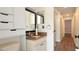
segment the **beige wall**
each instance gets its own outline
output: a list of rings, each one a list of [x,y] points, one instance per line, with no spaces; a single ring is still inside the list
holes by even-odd
[[[76,8],[75,17],[74,15],[75,19],[74,22],[75,20],[75,30],[74,28],[75,32],[74,35],[79,35],[79,8]],[[74,39],[76,46],[79,47],[79,39],[75,38],[77,39]]]
[[[47,50],[50,51],[54,50],[53,46],[54,48],[54,8],[50,7],[45,7],[44,10],[45,11],[44,14],[45,26],[45,30],[47,33],[47,42],[46,40],[47,44]]]
[[[54,26],[55,34],[54,32],[55,36],[53,37],[55,37],[55,41],[58,42],[62,41],[61,40],[60,35],[60,23],[61,15],[59,11],[57,10],[55,10],[55,12],[54,17],[55,15],[54,22]]]
[[[79,34],[79,8],[76,8],[75,16],[76,20],[75,18],[76,26],[76,34]]]
[[[60,25],[60,34],[61,40],[63,36],[64,38],[64,20],[63,16],[61,16]]]
[[[75,36],[75,22],[76,24],[75,19],[75,14],[72,19],[72,28],[71,26],[72,30],[71,31],[73,39]]]

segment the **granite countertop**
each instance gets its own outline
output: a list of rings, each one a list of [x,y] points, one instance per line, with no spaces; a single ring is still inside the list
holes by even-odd
[[[47,36],[47,33],[45,32],[38,32],[38,35],[35,35],[35,32],[29,32],[31,33],[26,33],[26,39],[31,40],[37,40],[46,36]]]

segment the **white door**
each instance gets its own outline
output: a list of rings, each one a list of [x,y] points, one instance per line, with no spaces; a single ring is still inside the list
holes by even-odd
[[[65,22],[65,34],[71,34],[71,19],[69,20],[65,20],[64,24]]]

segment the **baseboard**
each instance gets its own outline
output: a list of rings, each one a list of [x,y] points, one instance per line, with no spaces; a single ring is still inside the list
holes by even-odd
[[[79,47],[76,46],[76,49],[79,49]]]

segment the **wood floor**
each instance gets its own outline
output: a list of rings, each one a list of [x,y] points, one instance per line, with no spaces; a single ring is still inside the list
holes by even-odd
[[[56,43],[56,45],[54,49],[56,51],[75,51],[75,46],[72,36],[70,34],[66,34],[63,38],[60,43]]]

